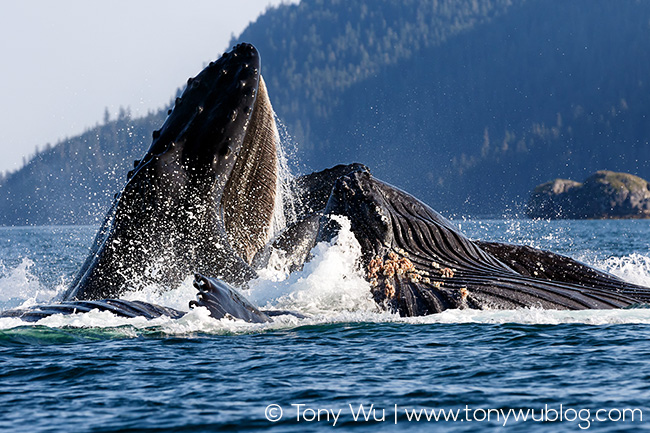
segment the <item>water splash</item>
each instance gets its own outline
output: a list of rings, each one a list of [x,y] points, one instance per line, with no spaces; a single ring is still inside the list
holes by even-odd
[[[106,312],[93,312],[68,316],[53,316],[37,322],[35,327],[14,318],[0,319],[0,332],[30,333],[35,340],[51,338],[45,335],[53,330],[77,333],[83,338],[123,338],[177,336],[192,338],[201,334],[220,335],[266,332],[270,330],[289,329],[301,326],[354,322],[377,323],[394,322],[433,326],[440,323],[455,323],[547,325],[572,324],[604,325],[609,324],[650,324],[650,309],[563,311],[531,309],[507,310],[450,310],[426,317],[404,318],[379,310],[370,297],[370,289],[359,266],[361,251],[346,219],[342,218],[338,221],[343,227],[337,238],[328,243],[319,243],[312,252],[313,258],[302,271],[291,274],[283,267],[283,256],[275,256],[275,263],[260,272],[260,278],[252,282],[245,295],[261,308],[294,310],[308,314],[308,318],[301,319],[291,316],[280,316],[271,324],[253,324],[225,319],[213,320],[205,308],[188,309],[188,302],[197,295],[190,277],[171,290],[156,285],[144,285],[125,295],[125,299],[146,301],[188,312],[183,318],[176,320],[164,317],[149,321],[142,318],[120,318]],[[42,273],[30,259],[11,259],[15,266],[9,267],[0,262],[0,308],[10,308],[48,301],[54,294],[65,288],[62,283],[50,288],[35,276]],[[583,249],[577,255],[584,254],[582,261],[619,276],[632,283],[650,285],[650,255],[645,253],[615,255],[610,251],[610,256],[592,255],[590,251]],[[522,233],[538,241],[545,234],[534,235]],[[61,341],[60,334],[52,342]],[[514,232],[506,225],[505,232]]]
[[[350,222],[346,218],[334,216],[342,228],[338,235],[330,242],[320,242],[312,251],[313,259],[306,264],[302,271],[288,275],[277,272],[278,265],[274,263],[271,268],[260,271],[261,278],[251,283],[251,288],[246,294],[253,303],[269,309],[294,310],[306,313],[323,316],[332,315],[342,312],[379,312],[378,307],[372,299],[369,284],[365,279],[360,264],[361,248],[352,231]]]
[[[13,308],[21,306],[29,306],[48,301],[54,297],[64,287],[58,287],[54,289],[49,289],[43,286],[36,276],[31,272],[34,266],[34,262],[28,258],[23,258],[21,262],[14,269],[9,269],[0,261],[0,309],[4,309]]]
[[[594,263],[595,266],[615,275],[626,281],[636,284],[650,287],[650,256],[636,253],[620,257],[610,257],[604,260]]]
[[[274,112],[274,118],[276,126],[276,134],[278,169],[275,210],[272,221],[272,236],[275,236],[289,225],[296,222],[297,216],[295,198],[291,187],[294,176],[290,167],[289,159],[291,155],[295,155],[295,143],[286,128],[277,115]]]
[[[212,319],[205,308],[188,309],[188,302],[197,296],[190,276],[175,289],[170,290],[154,285],[146,285],[124,294],[123,298],[130,300],[140,300],[170,307],[189,313],[182,318],[177,320],[163,317],[148,321],[143,318],[127,318],[117,317],[107,312],[93,312],[66,316],[58,315],[42,319],[36,325],[52,328],[71,327],[91,327],[105,329],[110,338],[122,337],[131,338],[151,332],[166,335],[179,335],[192,336],[198,333],[221,334],[258,332],[265,330],[326,323],[349,322],[376,322],[399,319],[396,315],[380,311],[372,299],[369,286],[360,267],[361,248],[351,231],[349,221],[341,217],[336,217],[342,228],[338,236],[331,241],[318,244],[312,252],[313,258],[301,272],[280,275],[262,271],[261,277],[251,283],[251,288],[244,293],[253,303],[267,309],[293,310],[308,314],[310,318],[302,319],[287,315],[279,317],[271,324],[253,324],[225,319],[219,320]],[[30,326],[14,318],[0,319],[0,329]]]
[[[189,312],[189,301],[195,298],[197,291],[193,285],[193,276],[187,276],[183,282],[178,287],[172,288],[163,288],[157,285],[152,284],[142,285],[123,294],[121,298],[131,301],[142,301],[167,307],[173,308],[177,310]]]
[[[629,309],[597,310],[581,310],[577,311],[532,309],[506,310],[447,310],[441,313],[423,317],[405,318],[400,320],[410,323],[421,324],[454,323],[504,324],[543,325],[577,324],[596,325],[623,324],[650,324],[650,308]]]

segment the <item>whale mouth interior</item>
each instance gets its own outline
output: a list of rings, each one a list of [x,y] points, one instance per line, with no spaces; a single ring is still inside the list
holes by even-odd
[[[187,87],[160,131],[155,133],[153,145],[139,166],[143,166],[158,155],[160,171],[174,171],[187,178],[196,189],[189,189],[189,194],[182,188],[169,194],[178,194],[184,200],[194,203],[202,200],[191,196],[211,194],[213,199],[205,209],[200,205],[194,208],[207,210],[214,209],[221,217],[227,241],[236,254],[249,264],[257,251],[269,240],[272,229],[272,220],[275,208],[278,173],[277,142],[279,138],[272,108],[261,73],[260,56],[251,44],[239,44],[189,81]]]
[[[264,81],[260,75],[257,95],[240,151],[231,174],[228,178],[221,200],[226,233],[231,246],[249,265],[255,254],[270,238],[277,191],[278,169],[277,149],[279,137],[272,108]]]

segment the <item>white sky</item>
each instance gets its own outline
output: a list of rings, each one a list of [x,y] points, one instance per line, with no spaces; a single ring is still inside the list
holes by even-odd
[[[130,107],[133,116],[137,117],[164,106],[189,77],[199,72],[204,64],[219,57],[228,47],[231,35],[237,35],[269,6],[298,0],[92,0],[2,0],[0,4],[0,132],[0,172],[20,168],[23,157],[33,153],[36,145],[42,148],[48,142],[54,145],[59,139],[76,135],[102,121],[105,106],[115,118],[120,106]]]

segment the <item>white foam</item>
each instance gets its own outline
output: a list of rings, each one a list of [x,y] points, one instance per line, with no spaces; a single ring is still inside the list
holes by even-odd
[[[599,262],[594,263],[595,266],[615,275],[631,283],[650,287],[650,256],[636,253],[620,257],[611,257]]]
[[[562,324],[582,324],[595,325],[618,324],[650,324],[650,309],[639,308],[641,309],[597,310],[582,310],[578,311],[560,310],[527,309],[507,310],[448,310],[441,313],[422,317],[407,318],[401,319],[406,322],[425,324],[452,323],[506,324],[511,323],[536,325],[537,324],[557,325]]]
[[[302,271],[288,275],[282,271],[278,272],[278,262],[282,259],[278,256],[270,266],[274,267],[261,272],[262,277],[250,283],[251,289],[246,292],[247,297],[255,304],[268,308],[299,311],[305,313],[320,315],[336,314],[344,311],[349,312],[358,311],[377,312],[377,307],[371,296],[370,287],[364,277],[360,267],[361,249],[350,228],[350,222],[342,217],[334,217],[342,227],[337,237],[330,243],[320,242],[312,251],[313,259],[307,263]]]

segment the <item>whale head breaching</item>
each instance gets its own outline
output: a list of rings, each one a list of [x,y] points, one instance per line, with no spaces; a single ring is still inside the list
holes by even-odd
[[[251,44],[239,44],[188,82],[186,87],[160,130],[154,131],[152,144],[141,161],[136,161],[123,190],[118,194],[93,244],[91,253],[64,298],[68,300],[98,299],[118,296],[134,281],[170,286],[177,284],[193,271],[219,277],[231,283],[242,284],[256,275],[249,265],[256,251],[269,239],[275,201],[277,170],[276,141],[278,136],[271,106],[260,70],[260,56]]]

